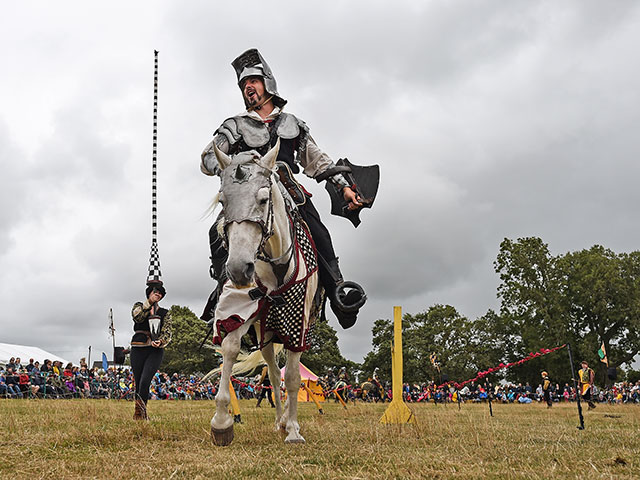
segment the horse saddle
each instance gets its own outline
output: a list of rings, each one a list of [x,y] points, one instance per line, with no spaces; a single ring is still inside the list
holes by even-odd
[[[277,172],[281,183],[297,206],[301,206],[306,202],[307,194],[303,187],[298,183],[294,177],[290,167],[287,163],[279,161],[276,164]]]

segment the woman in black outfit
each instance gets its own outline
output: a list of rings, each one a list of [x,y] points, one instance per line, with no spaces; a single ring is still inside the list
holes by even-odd
[[[165,296],[166,291],[161,282],[156,283],[150,283],[145,291],[147,298],[144,302],[136,302],[133,307],[132,314],[134,325],[134,334],[131,341],[130,359],[135,381],[135,407],[134,420],[148,420],[146,405],[148,400],[150,384],[163,359],[164,349],[171,339],[172,324],[170,312],[157,304]]]

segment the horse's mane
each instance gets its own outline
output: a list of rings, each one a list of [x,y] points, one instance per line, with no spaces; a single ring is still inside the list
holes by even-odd
[[[202,215],[201,219],[204,219],[208,217],[213,216],[214,213],[220,203],[220,197],[221,193],[219,191],[212,199],[210,203],[205,210]]]

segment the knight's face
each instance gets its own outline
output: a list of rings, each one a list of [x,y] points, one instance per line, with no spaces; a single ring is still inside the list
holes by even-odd
[[[242,91],[245,102],[247,106],[251,106],[259,104],[263,100],[265,93],[265,89],[263,81],[261,77],[257,76],[249,76],[244,82]]]

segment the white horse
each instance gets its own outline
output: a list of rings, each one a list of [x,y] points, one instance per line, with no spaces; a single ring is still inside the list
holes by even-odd
[[[262,355],[267,364],[276,406],[276,430],[286,430],[286,443],[304,443],[297,419],[297,393],[300,387],[299,361],[302,351],[307,348],[309,329],[319,314],[322,293],[318,286],[317,258],[313,247],[310,259],[308,249],[300,247],[301,240],[307,240],[306,247],[310,246],[308,230],[298,216],[288,214],[285,198],[278,185],[276,162],[280,141],[263,158],[254,151],[240,153],[230,157],[216,148],[215,153],[222,173],[220,202],[223,207],[223,218],[219,223],[219,232],[226,241],[228,252],[227,273],[229,280],[225,285],[216,310],[217,329],[222,325],[226,333],[221,344],[223,360],[219,389],[215,398],[216,410],[211,422],[211,434],[214,445],[230,445],[233,438],[234,421],[228,409],[230,400],[229,380],[240,349],[241,339],[253,324],[257,333]],[[280,398],[281,372],[275,360],[273,338],[283,342],[287,353],[285,383],[288,396],[283,409]],[[298,297],[297,306],[291,304],[292,297]]]

